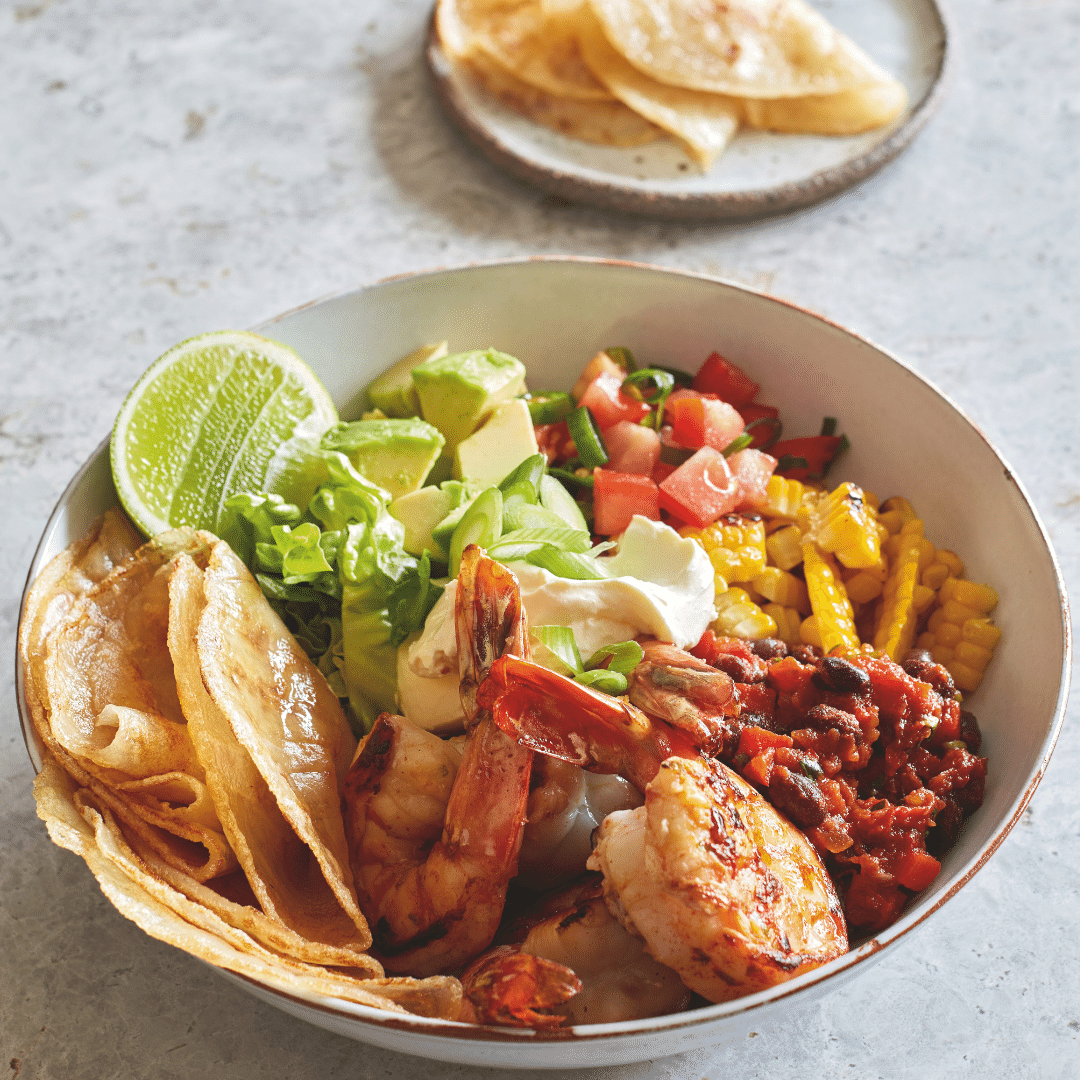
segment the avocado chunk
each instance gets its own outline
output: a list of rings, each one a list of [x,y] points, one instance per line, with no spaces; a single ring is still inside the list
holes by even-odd
[[[430,358],[412,370],[412,380],[418,396],[423,417],[443,434],[446,440],[445,456],[451,460],[459,443],[472,434],[502,403],[512,399],[525,390],[525,366],[513,357],[492,349],[488,349]]]
[[[438,487],[428,486],[402,496],[392,501],[388,507],[389,513],[405,526],[403,545],[406,551],[420,557],[425,549],[430,552],[432,559],[445,563],[448,558],[448,549],[434,541],[431,531],[453,510],[456,501],[453,494]]]
[[[403,419],[372,419],[340,424],[328,431],[322,438],[322,449],[343,452],[362,475],[386,489],[394,499],[415,491],[421,487],[441,453],[445,440],[433,426],[417,418]]]
[[[426,345],[414,351],[396,363],[370,384],[367,391],[372,408],[380,411],[388,418],[407,418],[420,416],[420,403],[412,378],[412,372],[421,363],[446,356],[449,347],[445,341],[435,345]]]
[[[527,402],[519,398],[500,405],[483,427],[460,443],[456,450],[454,472],[455,476],[489,485],[496,485],[526,459],[538,453],[536,438]]]

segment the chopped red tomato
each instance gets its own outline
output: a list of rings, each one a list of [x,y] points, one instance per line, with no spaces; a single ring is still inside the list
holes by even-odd
[[[651,428],[626,421],[622,421],[603,431],[603,439],[609,455],[607,468],[616,472],[638,474],[649,477],[658,461],[661,447],[659,434]]]
[[[815,436],[779,441],[770,448],[770,453],[778,459],[785,457],[804,458],[808,465],[782,468],[778,465],[777,472],[788,479],[805,480],[812,474],[821,475],[839,451],[843,441],[842,436]]]
[[[750,448],[732,454],[728,461],[728,465],[739,484],[739,501],[737,509],[752,508],[763,505],[767,502],[767,487],[769,479],[777,467],[777,459],[767,453]]]
[[[742,418],[733,406],[722,401],[696,396],[686,396],[676,400],[671,409],[673,438],[680,445],[696,449],[702,446],[708,446],[721,451],[743,432],[744,426]]]
[[[646,402],[635,400],[622,392],[621,387],[623,380],[623,374],[615,375],[607,371],[601,371],[588,385],[581,396],[579,404],[589,408],[601,433],[621,421],[637,422],[652,411]]]
[[[723,514],[730,512],[738,502],[738,481],[733,475],[723,454],[711,447],[705,445],[660,484],[660,506],[679,519],[699,527],[711,524]]]
[[[743,774],[744,778],[764,789],[768,789],[775,762],[775,748],[765,748],[759,753],[754,755],[743,768]]]
[[[659,490],[655,482],[647,476],[616,472],[609,469],[597,468],[593,472],[594,482],[593,492],[594,502],[594,530],[596,534],[609,535],[623,532],[634,515],[640,515],[657,521],[660,517]]]
[[[586,366],[573,388],[572,395],[579,403],[586,390],[599,374],[606,373],[618,378],[620,382],[625,378],[626,372],[603,351],[597,353]]]
[[[752,401],[761,387],[752,380],[737,366],[714,352],[706,360],[694,378],[691,385],[694,390],[716,394],[724,401],[738,407],[745,405]]]
[[[940,863],[937,859],[923,851],[913,850],[907,853],[896,867],[894,873],[899,884],[914,891],[920,891],[930,885],[940,870]]]

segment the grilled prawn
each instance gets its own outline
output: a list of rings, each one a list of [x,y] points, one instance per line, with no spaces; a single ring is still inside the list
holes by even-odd
[[[462,680],[462,701],[470,727],[461,755],[452,747],[400,717],[382,714],[356,755],[344,785],[343,806],[350,859],[361,907],[373,930],[374,950],[388,971],[424,976],[454,970],[483,951],[491,942],[501,919],[508,883],[515,873],[525,820],[533,751],[506,736],[476,703],[473,691],[486,677],[492,662],[508,650],[527,657],[527,629],[514,574],[471,546],[463,556],[455,609]]]
[[[676,970],[685,984],[716,1003],[764,989],[825,963],[847,951],[846,926],[835,890],[816,852],[802,834],[752,787],[721,763],[703,758],[687,735],[617,699],[610,698],[523,660],[507,657],[496,661],[478,696],[502,728],[525,745],[600,772],[617,772],[632,780],[645,794],[645,806],[607,816],[588,866],[604,873],[604,895],[611,911],[627,929],[643,938],[652,957]]]

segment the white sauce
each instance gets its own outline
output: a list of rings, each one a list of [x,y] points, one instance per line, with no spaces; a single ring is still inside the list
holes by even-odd
[[[682,537],[666,525],[636,515],[621,537],[617,553],[599,559],[614,575],[604,580],[582,581],[559,578],[544,569],[523,563],[510,564],[519,582],[530,626],[560,625],[572,628],[583,660],[602,646],[646,634],[686,649],[695,644],[716,616],[714,604],[714,572],[707,555],[696,542]],[[456,582],[451,582],[429,615],[420,638],[402,648],[398,670],[402,710],[408,719],[429,730],[445,731],[463,718],[459,707],[453,717],[446,715],[454,701],[448,690],[457,677],[457,647],[454,614]]]

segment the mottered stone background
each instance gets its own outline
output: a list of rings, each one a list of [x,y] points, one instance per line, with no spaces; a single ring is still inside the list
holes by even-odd
[[[148,1078],[480,1077],[490,1071],[434,1064],[333,1037],[256,1001],[188,956],[148,938],[105,901],[82,862],[49,843],[28,793],[32,776],[16,718],[12,663],[20,590],[39,533],[66,482],[105,434],[127,389],[148,364],[174,342],[207,329],[247,326],[310,299],[408,270],[532,253],[602,255],[690,268],[769,290],[858,330],[911,362],[974,416],[1023,479],[1052,535],[1072,589],[1080,583],[1080,390],[1075,367],[1080,338],[1080,73],[1080,7],[1072,0],[951,0],[956,76],[943,107],[907,154],[854,191],[811,209],[743,226],[663,224],[564,205],[503,177],[468,149],[439,114],[418,61],[429,8],[423,0],[179,0],[153,5],[121,0],[0,0],[0,657],[0,919],[0,1078]],[[677,1078],[1075,1077],[1080,1059],[1080,805],[1076,785],[1080,746],[1074,707],[1044,781],[1023,819],[988,865],[943,911],[850,985],[743,1040],[667,1060],[600,1071],[609,1080]]]

